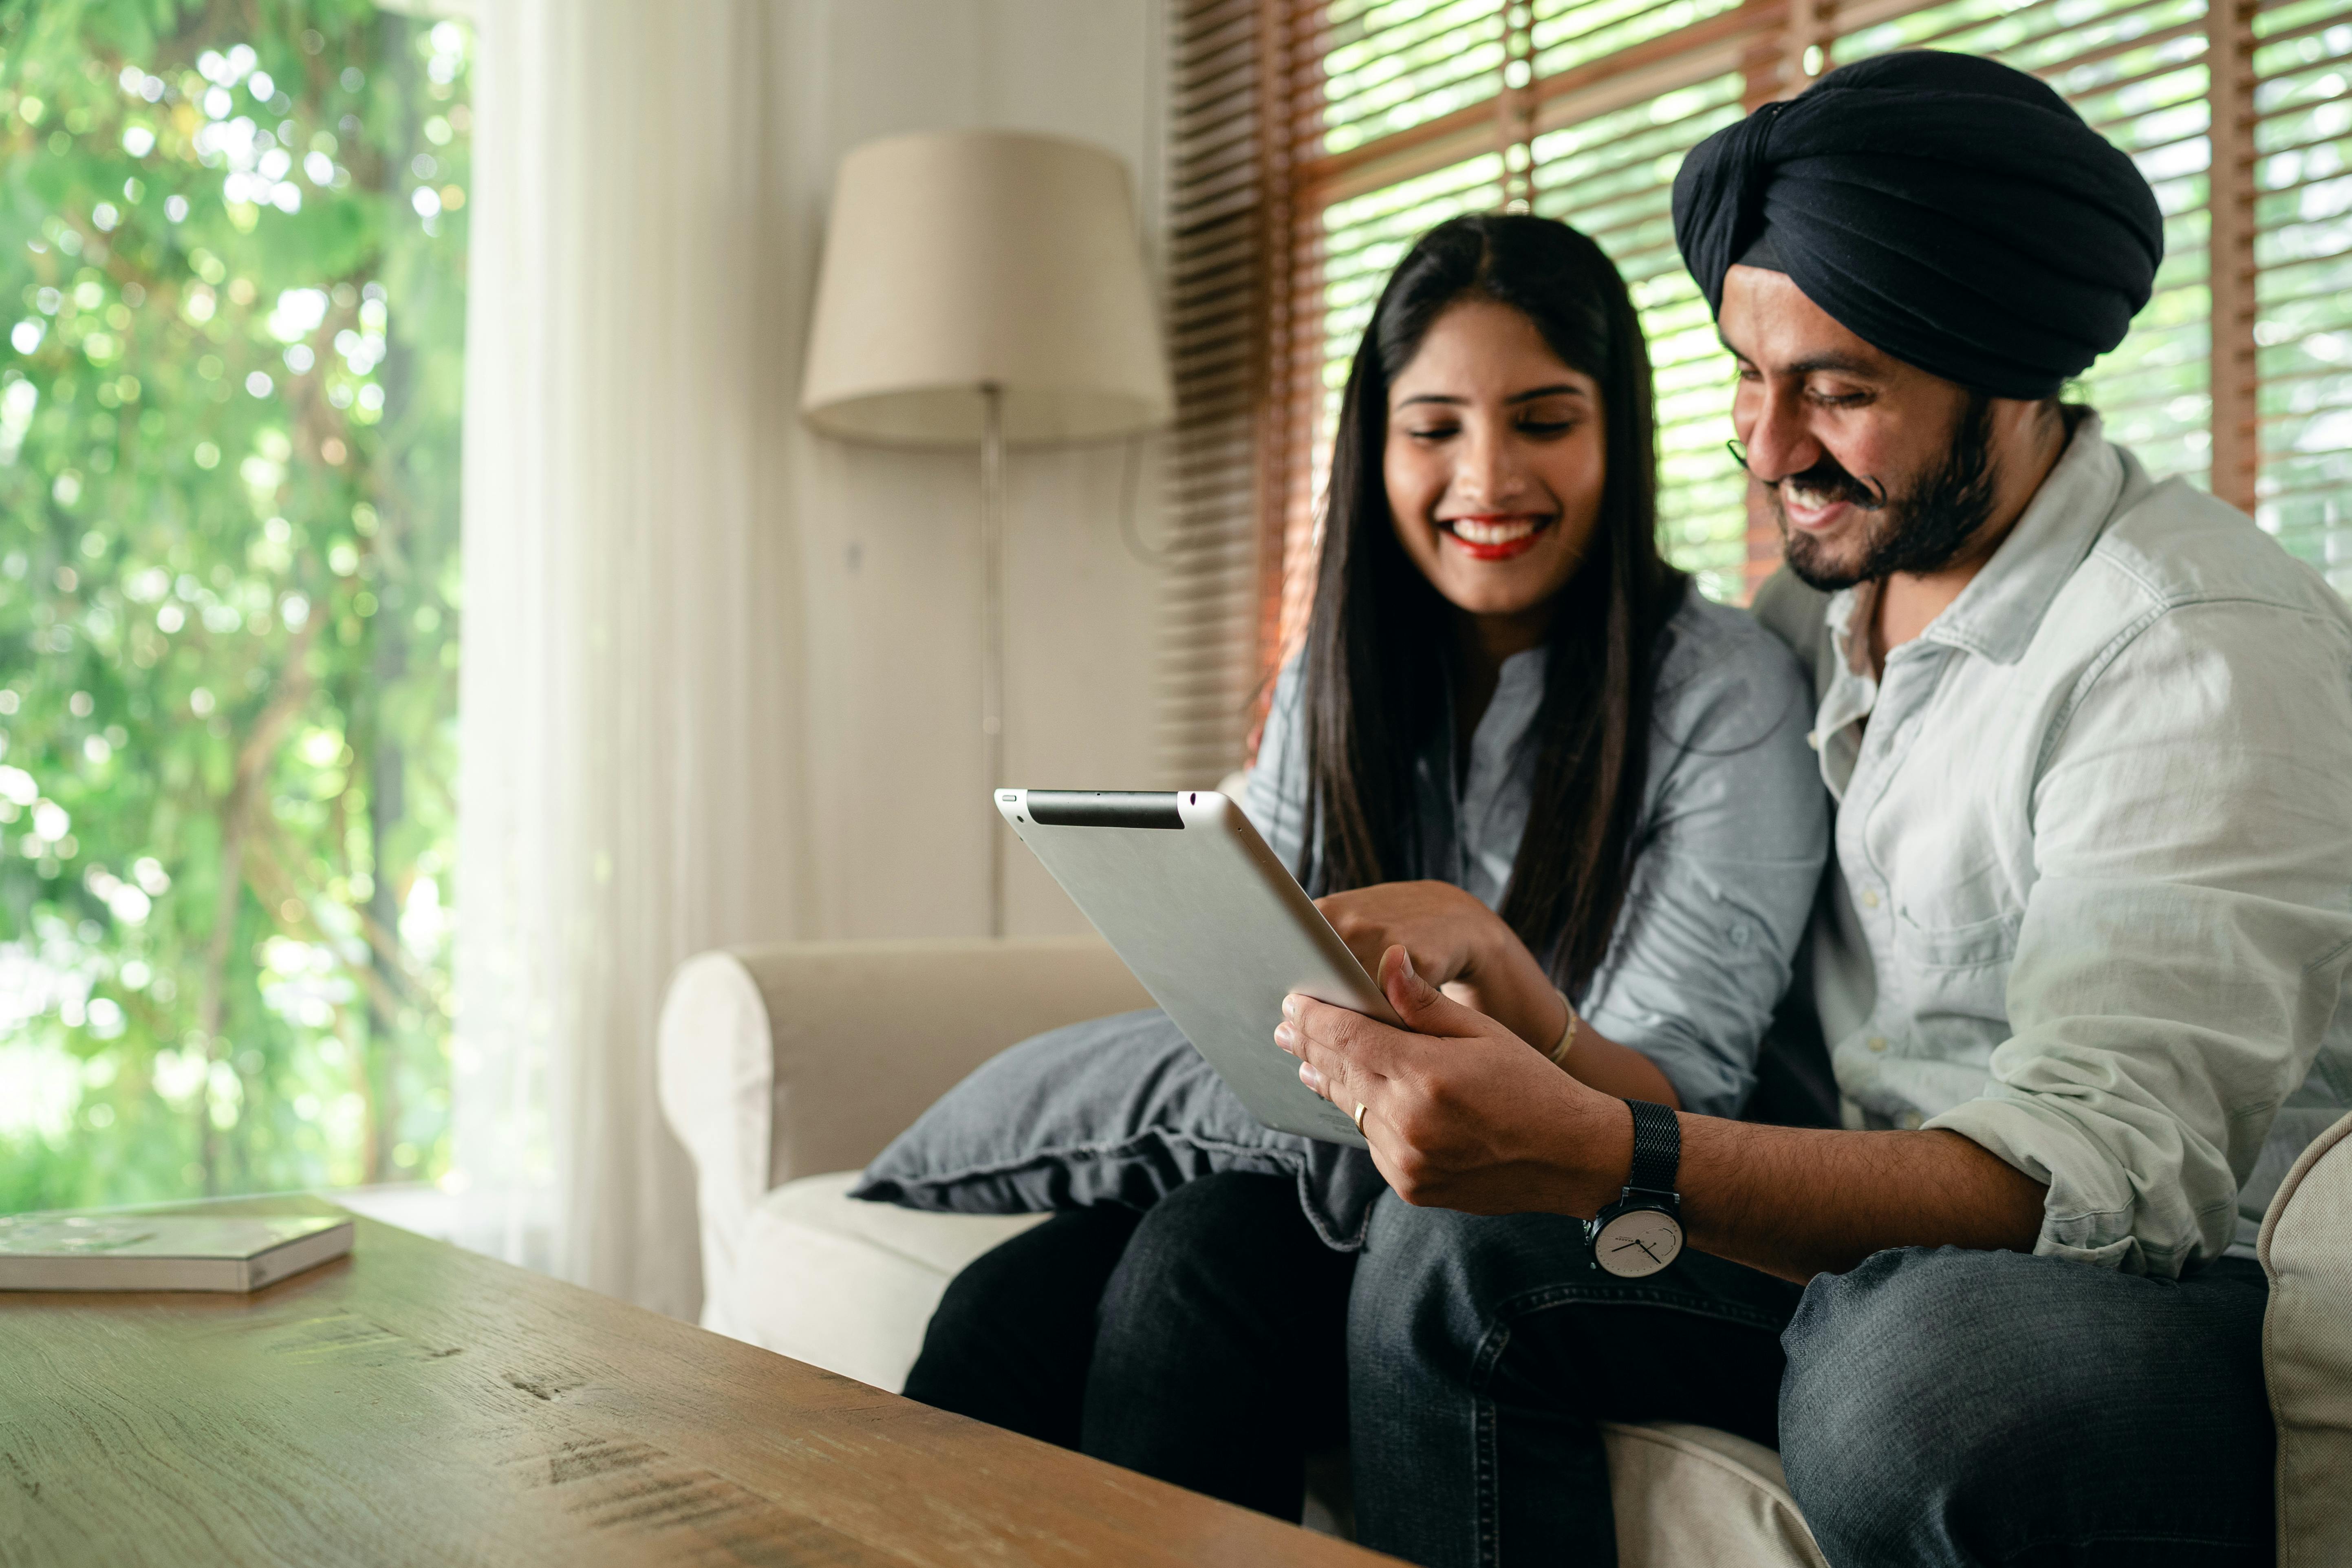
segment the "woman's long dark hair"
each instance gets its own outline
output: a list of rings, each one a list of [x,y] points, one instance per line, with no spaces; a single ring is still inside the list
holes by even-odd
[[[1491,300],[1522,313],[1562,363],[1595,379],[1602,397],[1606,475],[1597,527],[1573,576],[1553,601],[1544,696],[1528,741],[1539,747],[1531,809],[1500,913],[1564,988],[1577,992],[1605,956],[1631,872],[1633,828],[1643,788],[1653,679],[1662,629],[1682,602],[1687,579],[1664,561],[1655,543],[1655,439],[1649,361],[1634,309],[1616,268],[1591,240],[1559,222],[1515,215],[1454,218],[1425,234],[1391,276],[1351,365],[1335,435],[1318,580],[1304,650],[1308,807],[1300,877],[1320,894],[1422,874],[1414,763],[1447,711],[1453,610],[1405,553],[1391,521],[1383,468],[1390,388],[1444,309],[1466,300]]]

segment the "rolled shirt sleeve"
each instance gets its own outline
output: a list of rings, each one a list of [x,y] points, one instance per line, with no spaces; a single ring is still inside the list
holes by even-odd
[[[2242,601],[2186,604],[2149,616],[2063,696],[2032,784],[2033,865],[2006,991],[2010,1035],[1990,1056],[1990,1087],[1926,1123],[1962,1133],[2050,1188],[2037,1252],[2168,1276],[2231,1245],[2238,1195],[2278,1109],[2306,1078],[2336,1010],[2352,949],[2352,710],[2343,624],[2310,612]]]
[[[1758,1047],[1790,979],[1791,962],[1811,909],[1828,847],[1828,798],[1804,736],[1811,708],[1806,680],[1789,649],[1740,612],[1711,605],[1677,619],[1682,635],[1663,666],[1654,707],[1645,818],[1635,847],[1636,862],[1609,952],[1580,1001],[1580,1010],[1598,1032],[1648,1057],[1669,1080],[1686,1111],[1736,1116],[1754,1085]]]

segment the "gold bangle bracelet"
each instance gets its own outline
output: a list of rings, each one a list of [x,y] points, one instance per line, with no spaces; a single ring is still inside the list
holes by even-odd
[[[1561,990],[1556,989],[1556,993],[1562,1004],[1566,1013],[1566,1022],[1559,1040],[1547,1055],[1555,1065],[1564,1066],[1566,1058],[1574,1040],[1580,1019],[1574,1005]]]

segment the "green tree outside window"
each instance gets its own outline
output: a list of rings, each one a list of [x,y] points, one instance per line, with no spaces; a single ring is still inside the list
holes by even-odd
[[[401,16],[353,0],[0,0],[0,1210],[436,1177],[446,1167],[455,710],[458,645],[457,500],[471,35],[461,24]]]

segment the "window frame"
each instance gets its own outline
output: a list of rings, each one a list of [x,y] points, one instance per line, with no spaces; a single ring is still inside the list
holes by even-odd
[[[1236,178],[1257,200],[1245,305],[1226,316],[1229,331],[1245,331],[1256,405],[1247,460],[1254,514],[1215,513],[1201,498],[1239,491],[1202,481],[1205,447],[1179,458],[1177,536],[1209,553],[1255,550],[1254,605],[1204,616],[1199,575],[1173,570],[1168,597],[1194,613],[1170,617],[1167,629],[1182,637],[1220,635],[1247,647],[1249,678],[1188,689],[1184,742],[1167,747],[1171,770],[1197,773],[1246,756],[1275,673],[1298,643],[1311,586],[1321,480],[1323,214],[1332,205],[1493,153],[1504,158],[1498,206],[1523,211],[1536,195],[1537,142],[1546,134],[1737,71],[1743,111],[1796,93],[1835,65],[1841,40],[1937,7],[1935,0],[1752,0],[1544,73],[1544,31],[1570,8],[1502,0],[1486,12],[1465,5],[1458,31],[1466,43],[1502,43],[1490,92],[1334,150],[1322,114],[1333,50],[1344,45],[1328,0],[1181,0],[1172,6],[1179,125],[1170,186],[1179,216],[1171,227],[1180,287],[1171,318],[1181,342],[1197,313],[1180,288],[1188,255],[1183,207],[1202,172],[1184,162],[1185,120],[1202,61],[1245,62],[1251,101],[1230,97],[1209,135],[1248,151]],[[2208,0],[2200,24],[2173,24],[2171,34],[2201,36],[2210,152],[2204,206],[2210,224],[2210,488],[2234,507],[2257,512],[2265,459],[2257,320],[2264,228],[2259,220],[2260,51],[2287,38],[2352,23],[2352,0]],[[1778,536],[1749,525],[1740,599],[1779,564]],[[1200,430],[1179,349],[1178,453]],[[2049,74],[2154,40],[2146,34],[2040,65]],[[2262,17],[2295,11],[2294,29],[2263,37]],[[1618,15],[1598,33],[1667,10],[1663,5]],[[1198,659],[1198,640],[1172,651]]]

